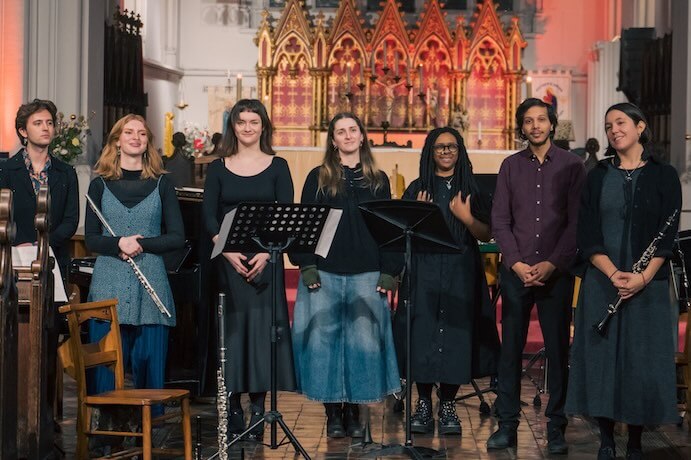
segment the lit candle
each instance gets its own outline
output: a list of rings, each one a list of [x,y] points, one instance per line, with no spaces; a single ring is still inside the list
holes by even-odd
[[[360,84],[364,84],[365,82],[364,71],[365,61],[363,57],[362,60],[360,62]]]
[[[445,104],[448,108],[449,105],[450,99],[450,89],[447,87],[445,91]]]
[[[347,88],[347,92],[350,92],[351,82],[351,72],[350,63],[349,61],[346,67],[346,77],[347,85],[346,83]]]
[[[383,43],[383,59],[384,65],[386,68],[387,58],[387,44],[385,40]]]
[[[237,88],[236,97],[236,102],[242,99],[242,74],[238,72],[236,79],[236,90]]]
[[[412,86],[411,81],[411,79],[410,70],[408,66],[406,66],[406,82],[409,87]]]
[[[482,139],[482,125],[481,121],[478,121],[478,141],[481,141]]]
[[[376,58],[375,53],[372,54],[371,63],[371,75],[374,76],[376,75]]]
[[[398,53],[395,53],[394,66],[394,76],[397,77],[399,76],[399,58]]]
[[[230,69],[227,69],[226,72],[226,77],[229,81],[231,77],[231,73]]]
[[[526,78],[526,96],[527,98],[531,98],[532,96],[532,78],[529,74]]]
[[[332,105],[335,104],[336,100],[336,88],[335,84],[333,85],[331,85],[331,103]]]
[[[421,64],[418,68],[419,88],[419,92],[420,94],[424,93],[423,88],[423,68]]]

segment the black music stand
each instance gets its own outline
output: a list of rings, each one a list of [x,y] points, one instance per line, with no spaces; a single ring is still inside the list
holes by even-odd
[[[277,444],[277,422],[296,450],[306,459],[311,459],[282,418],[282,414],[277,409],[277,377],[276,373],[278,329],[276,322],[276,285],[278,256],[290,247],[292,252],[300,253],[311,252],[322,253],[327,252],[333,238],[340,213],[325,205],[306,205],[283,203],[240,203],[237,208],[226,215],[222,224],[218,240],[212,253],[211,259],[223,252],[252,252],[267,251],[270,255],[272,285],[271,290],[272,301],[271,322],[271,361],[270,410],[264,416],[228,444],[228,448],[239,441],[260,424],[267,423],[271,424],[271,434],[270,449],[277,449],[281,444]],[[330,230],[325,231],[322,238],[322,233],[325,227]]]
[[[369,230],[383,252],[404,252],[405,260],[404,283],[406,287],[406,351],[405,371],[407,388],[405,410],[405,445],[383,446],[379,449],[366,453],[364,457],[377,457],[402,454],[414,459],[432,458],[445,454],[430,448],[413,446],[410,421],[412,394],[411,367],[411,312],[414,307],[411,292],[411,283],[414,279],[411,275],[413,253],[457,253],[462,251],[453,237],[440,208],[437,204],[419,201],[387,200],[376,200],[362,203],[359,207]]]

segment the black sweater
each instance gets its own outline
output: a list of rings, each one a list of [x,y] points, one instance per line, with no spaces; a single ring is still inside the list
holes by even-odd
[[[184,227],[178,200],[172,183],[165,175],[160,178],[159,192],[162,204],[162,224],[161,235],[157,237],[143,238],[139,242],[144,252],[158,254],[181,248],[184,244]],[[141,171],[131,171],[123,170],[122,179],[105,181],[108,188],[124,206],[131,208],[139,203],[154,191],[159,179],[140,179]],[[95,214],[87,203],[85,219],[85,238],[86,246],[92,251],[102,255],[117,256],[120,251],[118,244],[120,237],[130,235],[121,235],[117,237],[103,236],[101,223]],[[104,186],[104,181],[98,176],[90,184],[88,194],[100,209]]]
[[[327,258],[309,254],[291,255],[291,260],[301,267],[316,265],[318,269],[331,273],[342,274],[356,274],[374,271],[379,271],[394,276],[400,271],[401,259],[398,254],[380,253],[377,244],[371,235],[358,208],[359,204],[367,201],[391,198],[389,181],[385,174],[379,171],[383,181],[382,187],[375,191],[365,185],[362,171],[359,165],[354,168],[343,167],[344,175],[343,191],[335,196],[318,190],[318,177],[320,167],[314,168],[309,174],[302,189],[301,204],[324,204],[344,210]]]

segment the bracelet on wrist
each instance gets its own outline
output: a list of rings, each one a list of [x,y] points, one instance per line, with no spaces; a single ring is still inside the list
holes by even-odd
[[[641,275],[645,285],[647,285],[648,284],[646,279],[643,273],[644,272],[640,272],[640,276]]]
[[[609,280],[611,280],[614,275],[621,270],[617,269],[609,276]]]

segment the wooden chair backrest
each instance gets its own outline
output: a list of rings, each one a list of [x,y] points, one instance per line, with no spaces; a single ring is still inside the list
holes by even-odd
[[[62,306],[59,311],[67,315],[70,337],[59,350],[65,372],[76,380],[79,399],[86,396],[86,369],[98,366],[107,366],[114,372],[115,390],[124,388],[124,374],[122,348],[119,324],[117,314],[117,299],[110,299],[101,301],[76,304],[70,304]],[[105,321],[110,323],[110,330],[100,341],[92,343],[81,343],[81,329],[83,324],[92,319]]]

